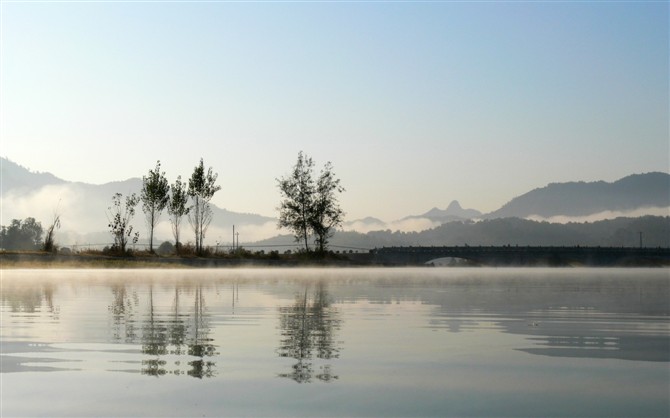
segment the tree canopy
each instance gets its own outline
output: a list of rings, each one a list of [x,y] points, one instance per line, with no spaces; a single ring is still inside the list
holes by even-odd
[[[2,226],[0,233],[0,248],[7,250],[33,250],[42,248],[42,239],[43,229],[41,223],[35,220],[35,218],[29,217],[22,221],[17,219],[13,219],[9,226]]]
[[[172,226],[172,230],[175,241],[175,248],[178,253],[181,245],[180,238],[180,228],[182,217],[189,214],[190,208],[187,206],[188,202],[188,196],[186,184],[181,181],[181,176],[178,176],[174,184],[171,185],[171,193],[168,205],[168,212],[170,216],[170,221]]]
[[[303,241],[306,253],[310,251],[309,242],[309,237],[314,235],[316,250],[321,254],[325,253],[329,239],[336,228],[342,224],[344,213],[339,205],[338,194],[344,191],[339,179],[335,177],[332,164],[328,161],[324,166],[317,180],[314,180],[314,163],[311,157],[307,156],[301,151],[290,175],[277,179],[278,186],[282,198],[280,202],[278,227],[283,228],[288,228],[294,235],[296,242]]]
[[[142,203],[142,207],[145,214],[150,237],[149,244],[149,251],[153,253],[153,245],[154,229],[162,212],[166,207],[170,198],[169,194],[170,188],[165,173],[160,171],[160,161],[157,161],[156,166],[154,170],[149,170],[148,176],[143,176],[143,184],[140,196]]]
[[[196,253],[202,254],[204,250],[204,240],[206,232],[212,218],[211,208],[209,203],[214,194],[222,188],[215,184],[218,174],[214,173],[211,167],[205,172],[203,159],[201,157],[199,165],[194,168],[194,172],[189,180],[188,194],[191,198],[192,204],[189,216],[189,221],[195,232],[195,237]]]

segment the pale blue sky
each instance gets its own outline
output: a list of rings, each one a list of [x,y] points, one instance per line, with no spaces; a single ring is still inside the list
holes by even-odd
[[[519,194],[551,182],[613,180],[634,173],[669,170],[668,105],[668,2],[329,2],[123,2],[6,2],[2,2],[2,155],[36,171],[49,171],[67,180],[100,183],[145,175],[159,158],[171,181],[179,174],[187,178],[201,157],[218,173],[222,189],[213,201],[231,210],[274,215],[279,198],[274,179],[288,172],[301,149],[321,164],[331,160],[347,191],[340,201],[350,220],[369,215],[389,220],[447,205],[453,199],[482,211],[492,211]]]

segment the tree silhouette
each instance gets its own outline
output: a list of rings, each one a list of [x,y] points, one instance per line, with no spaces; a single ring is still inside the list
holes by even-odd
[[[325,253],[329,239],[337,226],[341,225],[345,213],[340,209],[336,194],[345,191],[340,184],[340,180],[335,177],[332,164],[328,161],[325,165],[315,183],[313,174],[314,164],[313,160],[301,151],[290,175],[277,179],[278,185],[282,199],[279,208],[279,219],[278,226],[288,228],[294,235],[296,242],[303,241],[306,253],[310,251],[308,237],[314,233],[317,251],[321,254]]]
[[[172,230],[175,241],[175,248],[178,254],[181,246],[180,237],[180,227],[183,216],[188,215],[190,209],[187,205],[188,201],[188,196],[186,184],[181,182],[181,176],[178,176],[174,184],[171,185],[171,194],[168,206],[168,212],[170,216],[170,221],[172,226]]]
[[[22,221],[17,219],[13,219],[8,227],[2,226],[0,233],[0,247],[9,250],[30,250],[39,249],[42,245],[42,237],[43,231],[41,223],[35,220],[35,218],[29,217]]]
[[[169,192],[170,188],[164,172],[160,172],[160,161],[157,161],[156,166],[154,170],[149,170],[148,176],[143,177],[143,185],[140,197],[143,204],[143,210],[145,214],[150,237],[149,251],[153,253],[153,245],[154,229],[159,219],[161,213],[167,206],[169,199]]]
[[[305,251],[309,253],[308,237],[311,233],[310,224],[311,213],[314,203],[315,187],[312,172],[314,165],[313,160],[300,150],[297,161],[290,175],[277,180],[282,198],[279,209],[279,219],[278,226],[287,228],[293,232],[296,242],[304,241]]]
[[[209,202],[215,193],[222,187],[215,185],[218,174],[212,172],[211,166],[205,174],[203,159],[201,158],[199,165],[196,166],[192,175],[189,181],[188,194],[191,198],[193,203],[189,216],[189,221],[195,232],[196,254],[203,254],[204,246],[204,240],[207,229],[212,219],[212,212]]]
[[[326,250],[329,238],[332,237],[334,230],[342,224],[344,213],[339,206],[337,198],[337,193],[342,193],[344,189],[340,184],[340,180],[335,177],[331,163],[327,162],[321,172],[316,185],[316,191],[310,218],[310,225],[316,237],[315,241],[319,252],[323,254]]]
[[[136,243],[139,237],[139,233],[132,234],[133,227],[130,223],[135,213],[135,207],[138,203],[139,199],[135,193],[125,198],[125,205],[122,201],[123,194],[117,193],[112,197],[113,205],[108,208],[109,212],[108,217],[109,222],[108,226],[114,238],[114,249],[122,255],[126,253],[126,248],[128,241],[132,237],[132,242]]]

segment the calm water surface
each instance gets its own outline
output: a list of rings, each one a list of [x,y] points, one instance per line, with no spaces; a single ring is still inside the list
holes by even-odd
[[[417,269],[43,270],[2,270],[1,329],[1,416],[604,416],[669,416],[670,408],[670,272],[666,269],[434,269]]]

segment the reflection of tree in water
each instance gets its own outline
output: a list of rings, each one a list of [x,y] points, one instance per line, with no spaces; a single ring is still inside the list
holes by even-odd
[[[134,316],[135,309],[139,303],[139,299],[136,292],[129,295],[125,284],[114,284],[111,289],[113,296],[112,304],[108,308],[114,324],[113,331],[115,340],[131,343],[136,339],[136,334]]]
[[[293,365],[291,373],[283,373],[278,376],[294,379],[297,383],[310,383],[313,377],[326,382],[339,378],[332,372],[330,364],[325,364],[315,373],[312,361],[314,356],[319,359],[328,360],[339,357],[339,347],[334,338],[335,331],[339,330],[341,321],[337,310],[331,307],[330,297],[324,283],[319,282],[310,300],[308,287],[306,287],[303,293],[298,293],[292,306],[280,308],[280,318],[281,338],[278,353],[280,357],[290,357],[299,361]]]
[[[54,287],[51,283],[45,283],[39,289],[31,286],[4,287],[1,293],[3,305],[9,306],[10,311],[16,313],[20,312],[27,313],[34,313],[41,312],[43,303],[46,305],[46,311],[52,319],[59,319],[59,307],[54,305],[53,299]]]
[[[205,361],[203,357],[210,357],[216,354],[216,347],[211,343],[213,340],[209,336],[208,318],[206,313],[204,297],[202,291],[202,286],[196,287],[193,326],[194,335],[188,347],[188,354],[200,358],[199,360],[192,361],[188,363],[192,369],[188,371],[188,375],[199,378],[206,377],[213,377],[215,362],[209,361]]]
[[[147,311],[141,322],[139,339],[135,332],[133,307],[138,305],[137,294],[133,293],[135,304],[128,296],[124,285],[111,288],[114,298],[110,310],[115,322],[115,339],[134,344],[141,344],[142,354],[154,357],[142,360],[141,373],[152,376],[175,375],[187,375],[198,378],[211,377],[215,374],[215,362],[204,360],[216,354],[216,348],[209,337],[209,328],[202,286],[195,287],[195,292],[193,310],[183,309],[181,300],[184,292],[190,289],[175,287],[172,306],[168,313],[162,312],[156,307],[153,284],[149,286],[147,301]],[[164,358],[168,356],[183,356],[196,357],[197,359],[187,362],[189,370],[182,370],[182,361],[175,361],[173,370]]]

